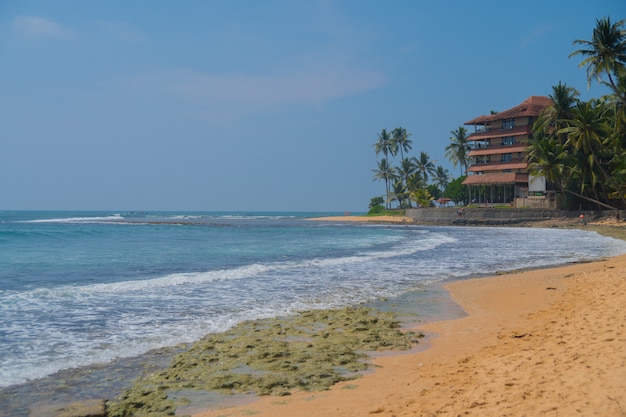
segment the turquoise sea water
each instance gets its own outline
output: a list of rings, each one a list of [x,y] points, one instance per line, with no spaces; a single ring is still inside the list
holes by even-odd
[[[402,295],[428,283],[519,268],[544,266],[626,253],[626,243],[581,230],[502,228],[427,227],[399,225],[352,224],[305,219],[333,213],[250,213],[0,212],[0,387],[8,387],[73,367],[107,363],[115,359],[140,355],[152,349],[196,340],[207,333],[222,331],[244,320],[282,315],[305,309],[337,307]]]

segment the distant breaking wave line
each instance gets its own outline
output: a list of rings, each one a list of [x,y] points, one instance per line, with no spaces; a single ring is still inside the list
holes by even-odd
[[[299,261],[291,261],[262,264],[256,263],[249,265],[228,269],[183,273],[175,273],[160,277],[144,280],[124,281],[113,283],[105,283],[77,286],[62,286],[64,287],[34,289],[26,292],[36,298],[43,297],[59,297],[64,298],[71,295],[86,296],[92,296],[98,294],[109,294],[145,291],[185,285],[194,285],[213,282],[251,278],[268,272],[333,267],[407,255],[418,252],[432,249],[444,243],[452,243],[457,240],[445,235],[433,234],[429,238],[401,245],[391,250],[364,252],[349,256],[326,259],[316,258]],[[21,297],[27,294],[22,293]]]
[[[41,219],[27,220],[21,221],[18,223],[85,223],[108,222],[115,221],[124,219],[124,217],[118,214],[114,215],[98,217],[81,217],[61,218]]]

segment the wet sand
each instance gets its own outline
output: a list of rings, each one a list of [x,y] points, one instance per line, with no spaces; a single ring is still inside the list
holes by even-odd
[[[446,285],[451,297],[469,314],[463,318],[426,324],[415,329],[426,333],[429,348],[422,352],[379,357],[374,360],[380,368],[358,380],[340,383],[326,391],[296,393],[287,397],[263,397],[253,403],[196,413],[195,417],[229,417],[254,415],[278,417],[317,416],[454,416],[463,415],[486,416],[626,416],[626,273],[626,255],[600,261],[455,282]]]

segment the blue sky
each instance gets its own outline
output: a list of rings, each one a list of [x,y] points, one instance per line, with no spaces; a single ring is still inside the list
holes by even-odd
[[[607,92],[594,83],[589,91],[579,58],[568,59],[574,39],[590,39],[595,20],[608,15],[615,21],[626,17],[624,0],[503,2],[499,1],[371,1],[367,0],[213,1],[20,1],[2,0],[0,10],[0,209],[323,211],[366,211],[371,197],[384,194],[384,184],[371,179],[377,162],[372,146],[382,128],[405,127],[412,135],[414,157],[423,150],[457,177],[460,173],[443,156],[451,131],[476,116],[513,107],[531,95],[548,95],[559,80],[579,89],[584,100]]]

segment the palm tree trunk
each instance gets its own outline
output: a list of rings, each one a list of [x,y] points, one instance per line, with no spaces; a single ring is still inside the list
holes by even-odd
[[[619,209],[616,208],[602,202],[598,200],[590,198],[578,193],[565,189],[562,187],[560,187],[562,192],[565,192],[571,194],[575,196],[594,203],[598,205],[599,206],[618,211],[619,213]]]

